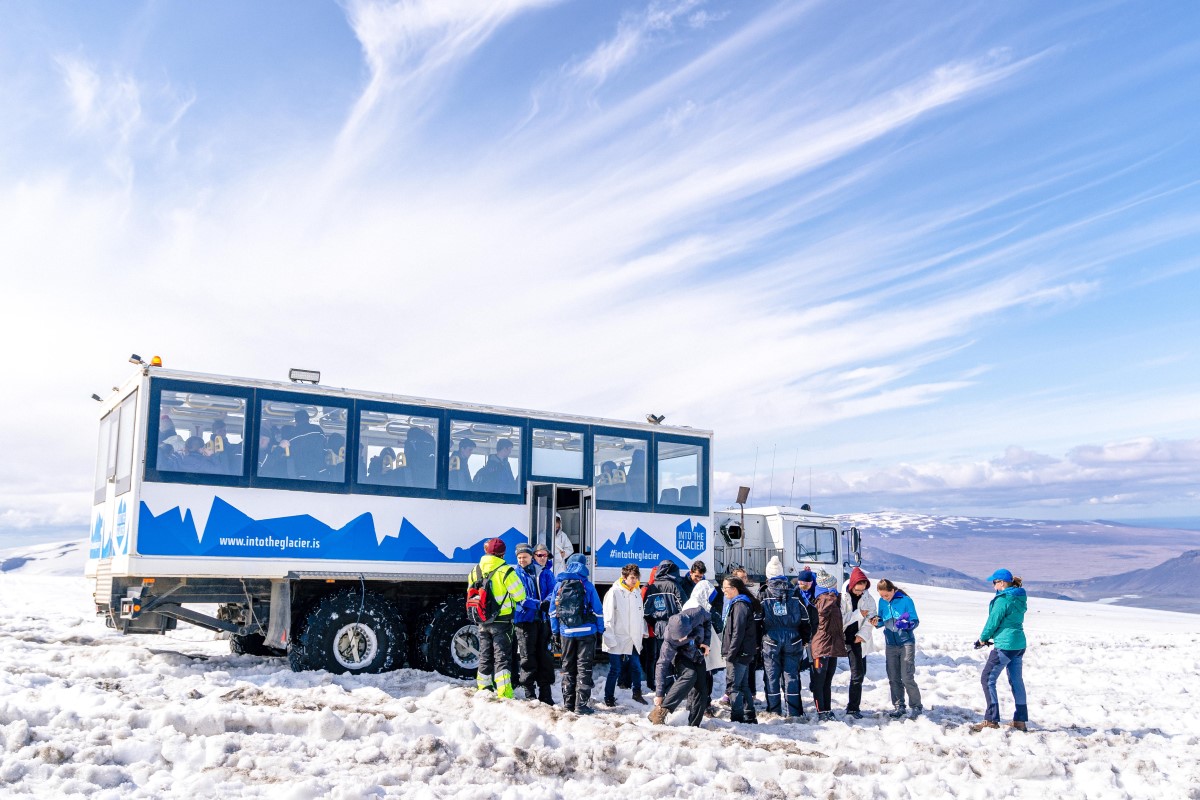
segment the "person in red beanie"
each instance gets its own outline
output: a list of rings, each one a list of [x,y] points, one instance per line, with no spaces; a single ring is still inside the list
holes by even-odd
[[[483,618],[475,620],[480,648],[477,672],[477,689],[482,690],[494,690],[499,697],[512,698],[513,692],[510,660],[513,648],[513,612],[526,598],[524,586],[514,567],[504,563],[505,544],[500,538],[492,538],[485,543],[483,556],[468,578],[468,614],[472,612],[472,601],[486,591],[486,601],[473,610]]]
[[[866,672],[866,655],[875,651],[873,636],[873,626],[869,621],[878,614],[877,603],[869,591],[870,583],[865,573],[857,565],[852,570],[842,595],[841,606],[845,637],[851,669],[846,717],[862,719],[860,707],[862,687]]]

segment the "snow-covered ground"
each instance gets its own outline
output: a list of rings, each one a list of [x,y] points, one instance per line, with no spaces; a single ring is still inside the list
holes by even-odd
[[[894,722],[878,716],[858,722],[740,725],[709,719],[702,730],[683,728],[680,711],[667,727],[653,727],[629,700],[587,719],[525,701],[501,701],[440,675],[411,670],[361,677],[290,673],[283,660],[229,655],[227,644],[200,630],[180,628],[164,637],[119,637],[91,615],[90,588],[82,578],[45,575],[55,560],[42,559],[0,574],[0,794],[51,797],[376,797],[550,798],[715,797],[929,798],[933,797],[1200,798],[1200,616],[1033,599],[1027,623],[1031,646],[1025,661],[1033,732],[967,731],[983,710],[977,675],[984,654],[971,648],[986,613],[987,594],[910,586],[922,618],[918,675],[928,713],[922,719]],[[889,705],[882,655],[873,655],[864,695],[864,708],[881,712]],[[835,681],[835,706],[844,707],[847,675],[843,670]]]

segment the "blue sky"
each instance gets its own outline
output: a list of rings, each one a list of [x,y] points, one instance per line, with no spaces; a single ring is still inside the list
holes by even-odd
[[[650,411],[717,433],[718,502],[751,481],[760,500],[796,479],[819,508],[843,513],[888,508],[1033,517],[1144,517],[1200,515],[1200,323],[1194,307],[1200,294],[1200,9],[1189,3],[969,3],[467,0],[347,3],[0,3],[0,252],[9,311],[0,322],[5,361],[20,378],[0,387],[8,461],[0,468],[0,531],[84,524],[94,447],[95,406],[86,398],[123,378],[127,352],[161,353],[171,366],[205,372],[282,378],[289,366],[318,367],[333,385],[634,419]]]

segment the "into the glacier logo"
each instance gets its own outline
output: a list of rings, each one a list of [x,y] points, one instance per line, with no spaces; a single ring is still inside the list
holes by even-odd
[[[689,518],[678,526],[676,532],[676,549],[685,556],[701,554],[705,549],[707,532],[705,527],[699,522],[694,523]]]
[[[115,531],[115,541],[116,549],[119,554],[123,554],[127,553],[127,509],[125,500],[122,500],[119,505],[116,516]]]

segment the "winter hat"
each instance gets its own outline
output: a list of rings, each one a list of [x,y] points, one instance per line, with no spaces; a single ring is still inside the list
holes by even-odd
[[[857,566],[852,569],[847,585],[847,589],[852,589],[859,583],[864,582],[868,584],[868,590],[870,582],[865,572]]]
[[[824,570],[822,570],[817,573],[816,582],[819,587],[826,589],[836,589],[837,585],[837,581],[835,577]]]
[[[578,563],[586,565],[586,557],[581,553],[576,553],[567,558],[567,562],[567,566]]]
[[[499,538],[494,538],[489,540],[485,544],[484,549],[485,555],[504,556],[506,552],[506,544]]]
[[[989,582],[993,582],[997,580],[1001,580],[1011,584],[1013,581],[1013,574],[1008,569],[996,569],[988,579]]]
[[[798,573],[797,579],[802,582],[812,582],[816,580],[816,577],[812,571],[806,568]]]
[[[532,555],[534,549],[527,543],[521,543],[516,546],[515,553],[518,555],[523,554],[528,554]]]
[[[774,578],[779,577],[783,575],[783,568],[778,556],[772,556],[765,569],[765,575],[768,580]]]

